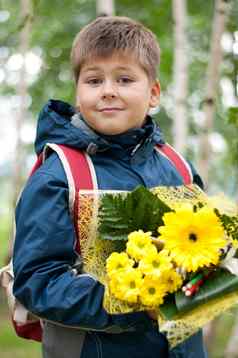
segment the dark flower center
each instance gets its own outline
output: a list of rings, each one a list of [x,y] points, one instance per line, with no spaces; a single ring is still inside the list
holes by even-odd
[[[153,259],[152,264],[154,268],[158,268],[160,265],[160,263],[158,261],[154,260]]]
[[[197,237],[196,234],[192,233],[190,233],[189,236],[189,240],[194,241],[194,242],[197,241]]]
[[[132,289],[136,288],[136,286],[135,281],[131,281],[130,284],[130,288]]]
[[[154,287],[150,287],[148,290],[149,294],[153,295],[157,292],[156,291]]]

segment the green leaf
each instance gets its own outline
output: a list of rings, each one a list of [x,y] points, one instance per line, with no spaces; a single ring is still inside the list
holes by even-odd
[[[228,121],[232,124],[236,125],[238,128],[238,107],[230,107],[228,111]]]
[[[219,218],[224,228],[229,236],[233,239],[238,241],[238,216],[231,216],[224,214],[220,214],[220,213],[216,208],[215,211],[216,214]]]
[[[171,211],[171,209],[154,194],[144,187],[140,186],[133,191],[127,194],[105,194],[102,199],[99,211],[99,217],[100,221],[99,228],[99,234],[102,239],[121,240],[127,240],[127,236],[130,232],[135,231],[140,229],[144,231],[151,231],[153,235],[158,235],[157,228],[163,224],[162,218],[165,212]]]
[[[213,299],[218,298],[224,295],[238,290],[238,277],[223,269],[219,269],[211,275],[204,283],[200,288],[198,292],[192,297],[186,297],[184,293],[180,291],[175,294],[175,299],[177,308],[180,313],[184,313],[196,307],[201,304],[203,304]]]
[[[116,241],[120,240],[121,241],[127,241],[127,235],[118,235],[112,234],[108,235],[106,234],[102,235],[102,233],[99,237],[101,238],[99,239],[107,240]]]
[[[164,319],[169,320],[173,319],[174,317],[178,315],[178,310],[175,302],[175,298],[174,294],[171,294],[167,296],[164,303],[159,307],[159,310],[162,315]]]
[[[204,283],[200,288],[198,292],[192,297],[187,297],[181,290],[172,295],[168,296],[165,301],[164,304],[159,307],[161,313],[164,318],[170,320],[176,318],[193,309],[198,307],[203,304],[207,302],[238,290],[238,277],[223,269],[219,269],[211,275]]]

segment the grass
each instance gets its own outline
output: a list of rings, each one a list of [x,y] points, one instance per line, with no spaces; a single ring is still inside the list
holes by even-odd
[[[0,325],[1,329],[0,337],[1,357],[2,358],[40,358],[41,356],[41,345],[38,343],[27,341],[20,338],[14,336],[14,331],[13,333],[12,328],[6,320],[2,326],[2,324]]]
[[[16,336],[13,326],[12,326],[8,311],[5,294],[1,288],[0,291],[0,358],[41,358],[41,344],[28,340],[23,339]],[[9,234],[10,220],[8,215],[2,215],[0,222],[0,240],[1,244],[0,255],[0,268],[5,264],[6,258],[9,248]]]
[[[10,320],[7,308],[5,299],[2,290],[0,290],[0,346],[1,358],[41,358],[41,345],[36,342],[30,341],[17,337],[11,324],[11,320]]]

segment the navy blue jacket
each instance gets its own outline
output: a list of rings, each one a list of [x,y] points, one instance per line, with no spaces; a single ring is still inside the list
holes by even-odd
[[[166,341],[162,335],[157,333],[154,339],[155,328],[153,323],[146,313],[141,312],[119,315],[110,315],[103,309],[102,304],[104,289],[102,285],[91,277],[86,275],[76,276],[71,269],[76,259],[76,254],[74,250],[75,232],[68,208],[68,191],[67,180],[59,158],[54,152],[28,181],[22,193],[16,209],[16,236],[14,248],[14,268],[15,280],[13,290],[16,297],[29,311],[44,319],[62,324],[71,327],[79,327],[92,331],[113,332],[117,332],[118,340],[120,336],[120,355],[127,357],[128,333],[151,332],[151,338],[141,340],[141,348],[137,346],[138,350],[145,350],[148,358],[155,356],[149,353],[153,345],[158,357],[162,357],[161,352],[166,349]],[[161,185],[182,185],[182,177],[167,159],[154,150],[155,144],[164,144],[160,130],[149,116],[143,128],[131,130],[123,134],[112,136],[100,135],[91,130],[79,116],[74,116],[73,125],[71,121],[75,111],[73,107],[63,102],[50,100],[42,110],[39,117],[35,147],[37,155],[41,152],[46,143],[66,144],[79,149],[87,150],[93,162],[95,168],[99,189],[132,190],[139,185],[150,187]],[[200,177],[191,166],[195,181],[198,185],[202,185]]]

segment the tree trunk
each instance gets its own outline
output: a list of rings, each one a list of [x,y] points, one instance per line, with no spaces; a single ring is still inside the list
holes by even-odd
[[[24,147],[21,138],[21,133],[24,122],[26,118],[27,112],[26,105],[27,93],[26,70],[25,65],[24,61],[20,70],[20,74],[19,81],[16,88],[16,93],[20,100],[20,104],[15,116],[15,126],[16,140],[15,151],[13,161],[12,184],[12,194],[11,201],[12,213],[14,210],[18,196],[22,186],[22,169],[24,164],[23,161],[23,155]],[[22,29],[19,35],[19,52],[25,60],[25,55],[29,48],[29,40],[31,21],[31,0],[21,0],[21,13],[20,15],[24,24]],[[9,256],[11,256],[13,242],[14,228],[14,224],[12,224],[10,239],[9,252]]]
[[[179,152],[184,153],[186,149],[187,137],[188,132],[187,115],[187,111],[188,79],[188,60],[187,62],[188,55],[187,50],[188,46],[187,33],[186,29],[187,25],[187,19],[186,0],[173,0],[173,8],[174,30],[174,40],[175,44],[173,77],[174,75],[174,96],[175,104],[174,108],[173,129],[174,146]]]
[[[97,0],[96,3],[96,11],[98,16],[109,16],[114,15],[115,11],[114,0]]]
[[[238,342],[238,313],[236,316],[236,319],[233,326],[230,338],[227,345],[225,352],[225,357],[228,358],[238,358],[238,348],[237,350]]]
[[[205,121],[202,129],[202,133],[200,137],[200,161],[199,165],[200,173],[202,177],[205,184],[207,185],[208,181],[209,170],[209,166],[211,161],[212,154],[212,150],[209,139],[211,133],[213,128],[214,117],[215,111],[215,98],[218,87],[220,65],[222,61],[222,57],[221,38],[223,33],[224,33],[226,21],[228,16],[229,4],[230,0],[215,0],[215,8],[211,40],[210,52],[210,56],[207,71],[206,83],[205,92],[205,96],[203,104],[203,109],[205,117]]]
[[[207,324],[203,329],[204,342],[208,353],[212,352],[214,344],[215,344],[217,333],[217,329],[220,321],[220,317],[217,318]]]
[[[223,33],[224,33],[226,21],[228,16],[229,4],[229,0],[215,0],[215,8],[212,29],[209,62],[208,62],[204,102],[203,107],[205,118],[204,124],[200,138],[200,148],[199,171],[206,186],[207,186],[208,182],[209,167],[212,154],[209,137],[213,128],[215,109],[215,98],[218,87],[220,65],[222,61],[222,57],[221,38]],[[208,348],[211,347],[215,339],[217,323],[217,319],[208,324],[204,332],[204,338]]]

